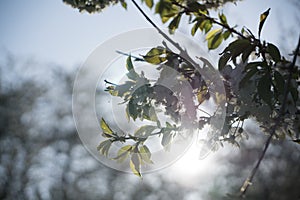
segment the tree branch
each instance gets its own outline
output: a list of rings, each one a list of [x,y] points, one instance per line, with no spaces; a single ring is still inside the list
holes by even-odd
[[[252,183],[252,181],[264,157],[269,146],[273,136],[274,136],[276,130],[280,124],[285,114],[285,109],[288,95],[289,91],[289,86],[291,82],[292,78],[292,72],[293,72],[300,49],[300,35],[299,38],[297,46],[294,55],[293,60],[289,67],[290,72],[286,83],[284,89],[284,95],[283,102],[280,109],[278,117],[275,119],[275,123],[271,130],[270,135],[267,140],[264,147],[259,159],[248,177],[243,184],[243,185],[240,190],[240,197],[244,197],[247,191],[247,190]]]
[[[179,44],[174,41],[166,34],[153,22],[141,8],[136,2],[135,0],[132,0],[133,3],[136,7],[146,19],[163,37],[169,42],[173,45],[179,50],[183,50],[182,49],[179,45]]]

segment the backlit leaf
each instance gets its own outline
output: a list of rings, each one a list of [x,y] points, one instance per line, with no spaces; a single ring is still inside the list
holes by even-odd
[[[111,146],[112,142],[111,140],[106,140],[102,142],[97,146],[97,150],[100,151],[98,152],[107,157],[108,155],[109,150]]]
[[[208,40],[215,36],[217,33],[221,32],[222,29],[220,27],[219,29],[215,29],[210,31],[206,36],[206,40]]]
[[[227,21],[226,17],[223,13],[221,14],[219,13],[218,15],[220,20],[222,24],[227,25]]]
[[[208,39],[208,47],[210,50],[215,49],[222,43],[223,39],[222,33],[221,31],[215,34],[215,35]]]
[[[113,132],[108,125],[104,119],[105,118],[102,118],[100,123],[101,127],[102,131],[103,129],[103,134],[106,136],[112,135],[113,133]]]
[[[270,9],[269,7],[269,9],[260,15],[260,20],[258,34],[259,38],[261,34],[261,31],[265,22],[267,17],[268,17]]]
[[[116,160],[121,163],[122,162],[126,160],[129,154],[133,147],[131,145],[128,145],[124,146],[121,148],[119,150],[116,157],[112,159]]]
[[[130,167],[133,173],[138,176],[141,177],[142,177],[140,170],[140,164],[141,166],[140,157],[138,153],[134,153],[131,155],[130,166]]]
[[[141,158],[143,161],[149,164],[153,164],[153,161],[151,159],[151,153],[147,146],[146,145],[142,145],[139,150]]]
[[[171,34],[175,32],[174,31],[178,28],[180,20],[181,20],[181,16],[183,15],[179,14],[175,17],[174,18],[170,23],[168,27],[169,29],[169,31]]]
[[[153,6],[153,0],[145,0],[146,5],[150,8],[154,7]]]

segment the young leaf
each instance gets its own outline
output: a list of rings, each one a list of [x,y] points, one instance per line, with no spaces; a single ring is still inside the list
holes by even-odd
[[[113,159],[118,161],[119,163],[124,162],[127,158],[129,154],[133,147],[131,145],[128,145],[124,146],[121,148],[119,150],[116,157],[114,158]]]
[[[212,22],[209,20],[204,20],[200,25],[200,30],[203,31],[204,29],[205,33],[207,33],[211,30],[212,26]]]
[[[149,164],[153,164],[153,161],[151,159],[151,153],[147,146],[146,145],[142,145],[139,150],[140,152],[141,159],[145,162]]]
[[[106,140],[102,142],[97,146],[97,150],[103,155],[107,157],[108,155],[109,150],[111,146],[112,142],[111,140]]]
[[[208,40],[215,36],[217,33],[221,32],[222,29],[220,27],[219,29],[215,29],[210,31],[206,36],[206,40]]]
[[[198,20],[194,25],[191,30],[191,35],[194,36],[199,28],[200,24],[200,23]]]
[[[126,9],[127,11],[127,3],[125,1],[121,1],[121,3],[122,7]]]
[[[281,59],[280,51],[279,50],[276,46],[271,43],[268,43],[267,50],[268,51],[270,55],[276,63],[280,61]]]
[[[217,33],[215,35],[209,39],[208,40],[208,47],[210,50],[215,49],[222,43],[223,39],[222,33],[221,31]]]
[[[140,165],[141,165],[139,153],[137,152],[138,153],[134,153],[131,155],[130,166],[131,169],[134,174],[140,177],[142,177],[141,173],[140,172]]]
[[[223,13],[221,14],[219,13],[218,15],[220,20],[222,24],[227,25],[227,21],[226,17]]]
[[[100,123],[101,127],[101,128],[103,131],[104,136],[107,137],[112,137],[113,132],[108,125],[104,119],[105,118],[102,118]]]
[[[224,32],[223,35],[224,40],[227,40],[231,33],[228,29],[227,31]]]
[[[168,27],[169,29],[169,31],[172,35],[178,27],[179,25],[179,23],[181,19],[182,14],[179,14],[175,17],[174,18],[170,23]]]
[[[131,59],[131,55],[130,57],[129,55],[126,61],[126,69],[129,71],[134,69]]]
[[[154,7],[153,6],[153,0],[145,0],[146,5],[150,8]]]
[[[156,47],[158,48],[153,48],[144,56],[143,57],[146,62],[153,64],[159,64],[167,60],[166,55],[167,53],[165,48],[161,47]]]
[[[260,37],[262,28],[265,22],[267,17],[268,17],[270,9],[269,7],[269,9],[260,15],[260,20],[258,33],[259,39]]]

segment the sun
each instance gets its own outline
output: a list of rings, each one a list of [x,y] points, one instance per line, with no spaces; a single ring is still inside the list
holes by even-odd
[[[172,179],[172,180],[177,182],[182,185],[187,186],[191,186],[199,182],[199,180],[209,176],[209,174],[213,173],[213,169],[215,166],[216,161],[214,156],[209,155],[203,159],[199,159],[200,153],[202,146],[200,145],[195,141],[194,141],[190,148],[187,151],[181,158],[170,167],[166,170],[167,175],[168,179]]]

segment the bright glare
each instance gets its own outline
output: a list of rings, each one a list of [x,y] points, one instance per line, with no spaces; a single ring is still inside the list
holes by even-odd
[[[201,182],[212,173],[214,172],[214,164],[216,161],[212,155],[211,154],[205,158],[200,160],[199,157],[201,149],[201,145],[197,144],[197,142],[194,142],[188,150],[177,162],[173,164],[170,168],[166,169],[168,172],[168,177],[174,181],[175,181],[185,186],[191,186],[197,183]]]

